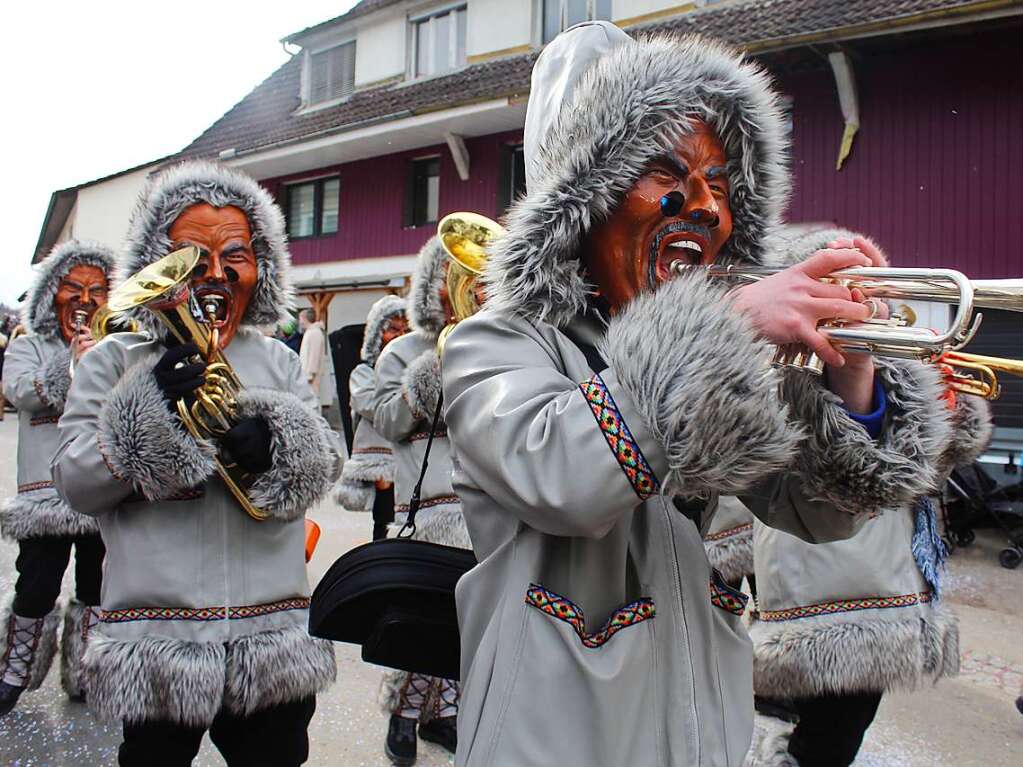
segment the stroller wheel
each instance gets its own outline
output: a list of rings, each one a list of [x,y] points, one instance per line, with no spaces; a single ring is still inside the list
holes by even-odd
[[[1002,567],[1008,569],[1016,569],[1023,561],[1023,550],[1015,547],[1007,547],[1000,552],[999,557],[999,561]]]

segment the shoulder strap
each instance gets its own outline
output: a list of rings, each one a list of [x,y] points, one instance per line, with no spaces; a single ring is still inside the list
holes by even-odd
[[[438,402],[433,416],[419,477],[410,499],[408,515],[406,522],[398,533],[397,537],[402,537],[407,531],[407,537],[414,535],[416,531],[415,518],[421,503],[421,490],[428,467],[428,460],[434,438],[439,422],[443,404],[443,392],[438,397]]]

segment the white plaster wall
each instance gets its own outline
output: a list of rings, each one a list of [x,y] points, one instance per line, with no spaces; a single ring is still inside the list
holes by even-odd
[[[613,0],[612,9],[612,20],[626,19],[676,8],[681,8],[691,4],[680,0]]]
[[[355,83],[357,87],[403,74],[406,67],[406,19],[403,13],[375,19],[358,30],[357,39]]]
[[[95,240],[117,249],[121,247],[126,234],[130,216],[152,165],[140,170],[81,189],[78,193],[71,234],[74,238]]]
[[[467,56],[473,56],[531,44],[533,0],[469,0],[467,6]]]

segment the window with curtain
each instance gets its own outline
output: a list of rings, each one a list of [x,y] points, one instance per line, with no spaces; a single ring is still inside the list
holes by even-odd
[[[341,98],[350,95],[354,90],[356,42],[352,41],[323,51],[311,54],[309,58],[309,94],[308,101],[310,105]]]
[[[289,239],[298,239],[335,234],[339,227],[339,202],[340,180],[335,177],[291,184],[286,187],[286,220]]]
[[[546,44],[552,40],[562,31],[575,24],[590,20],[611,20],[611,0],[542,0],[542,42]]]
[[[414,77],[435,75],[453,70],[466,64],[466,8],[463,6],[442,11],[424,18],[419,18],[413,21],[414,66]]]

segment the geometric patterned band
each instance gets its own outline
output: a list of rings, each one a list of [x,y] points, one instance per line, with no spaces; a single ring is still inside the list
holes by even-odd
[[[933,598],[931,592],[923,592],[896,596],[872,597],[828,602],[773,611],[760,611],[759,619],[765,621],[783,621],[869,609],[903,608],[931,602]]]
[[[235,620],[258,617],[279,612],[309,608],[310,599],[303,597],[256,605],[246,606],[190,608],[168,608],[153,607],[131,608],[107,611],[103,610],[98,611],[100,623],[119,623],[139,621],[164,621],[177,620],[206,622],[225,620]]]
[[[612,452],[640,499],[645,500],[659,492],[659,482],[633,437],[612,396],[599,374],[596,374],[579,386]]]
[[[41,489],[53,488],[55,483],[51,480],[45,481],[38,481],[17,486],[17,493],[26,493]]]
[[[585,619],[582,609],[569,600],[537,584],[530,584],[525,600],[526,604],[572,626],[586,648],[598,648],[605,644],[613,635],[630,626],[655,617],[656,611],[653,598],[641,598],[617,609],[600,630],[589,635],[585,629]]]
[[[743,533],[747,531],[751,531],[753,526],[752,522],[750,522],[728,529],[715,533],[709,534],[704,537],[704,542],[719,540]]]
[[[714,569],[710,583],[710,589],[711,603],[715,606],[737,616],[743,616],[749,598],[746,594],[732,589],[727,586],[718,572]]]

